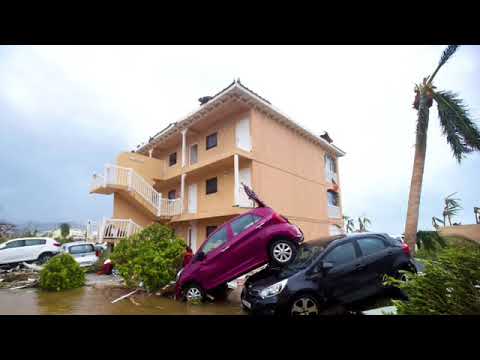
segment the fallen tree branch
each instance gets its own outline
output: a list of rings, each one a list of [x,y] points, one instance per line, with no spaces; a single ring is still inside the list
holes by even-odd
[[[116,299],[111,302],[112,304],[124,299],[134,294],[140,290],[141,289],[137,289],[133,291]]]

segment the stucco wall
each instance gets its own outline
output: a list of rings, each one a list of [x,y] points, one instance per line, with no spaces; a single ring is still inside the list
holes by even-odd
[[[141,209],[139,205],[138,205],[133,201],[126,199],[125,196],[118,193],[114,193],[114,205],[113,218],[118,219],[131,219],[140,226],[145,227],[152,223],[153,223],[153,217],[148,215],[145,210]]]
[[[153,179],[161,177],[164,172],[165,162],[161,160],[134,153],[123,152],[119,154],[117,158],[117,165],[124,167],[132,168],[134,171],[140,175],[151,184],[153,184]]]
[[[480,243],[480,224],[473,224],[469,225],[464,225],[445,227],[439,231],[442,236],[456,236],[463,237],[476,242]]]

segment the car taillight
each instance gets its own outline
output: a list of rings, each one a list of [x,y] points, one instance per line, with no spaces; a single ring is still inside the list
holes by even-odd
[[[402,249],[405,254],[409,256],[410,256],[410,248],[408,244],[407,243],[403,243],[402,245]]]
[[[273,214],[273,219],[274,219],[281,223],[285,223],[287,222],[280,214],[276,213]]]
[[[57,242],[54,242],[53,245],[59,247],[61,246],[61,244]]]
[[[97,249],[95,253],[97,257],[100,257],[100,251],[98,250]]]

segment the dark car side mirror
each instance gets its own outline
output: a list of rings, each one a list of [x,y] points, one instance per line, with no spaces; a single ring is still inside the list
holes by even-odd
[[[199,251],[195,256],[195,261],[201,261],[205,259],[205,253],[203,251]]]

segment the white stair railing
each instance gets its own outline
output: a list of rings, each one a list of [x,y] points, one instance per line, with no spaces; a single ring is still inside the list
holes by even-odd
[[[92,190],[100,187],[115,186],[122,186],[136,193],[155,209],[157,216],[169,216],[180,215],[182,211],[181,199],[163,199],[162,194],[156,191],[150,183],[132,169],[115,165],[106,165],[104,171],[104,175],[94,175],[92,186]]]
[[[116,239],[128,237],[142,230],[143,228],[130,219],[105,219],[103,222],[101,231],[102,239]]]

